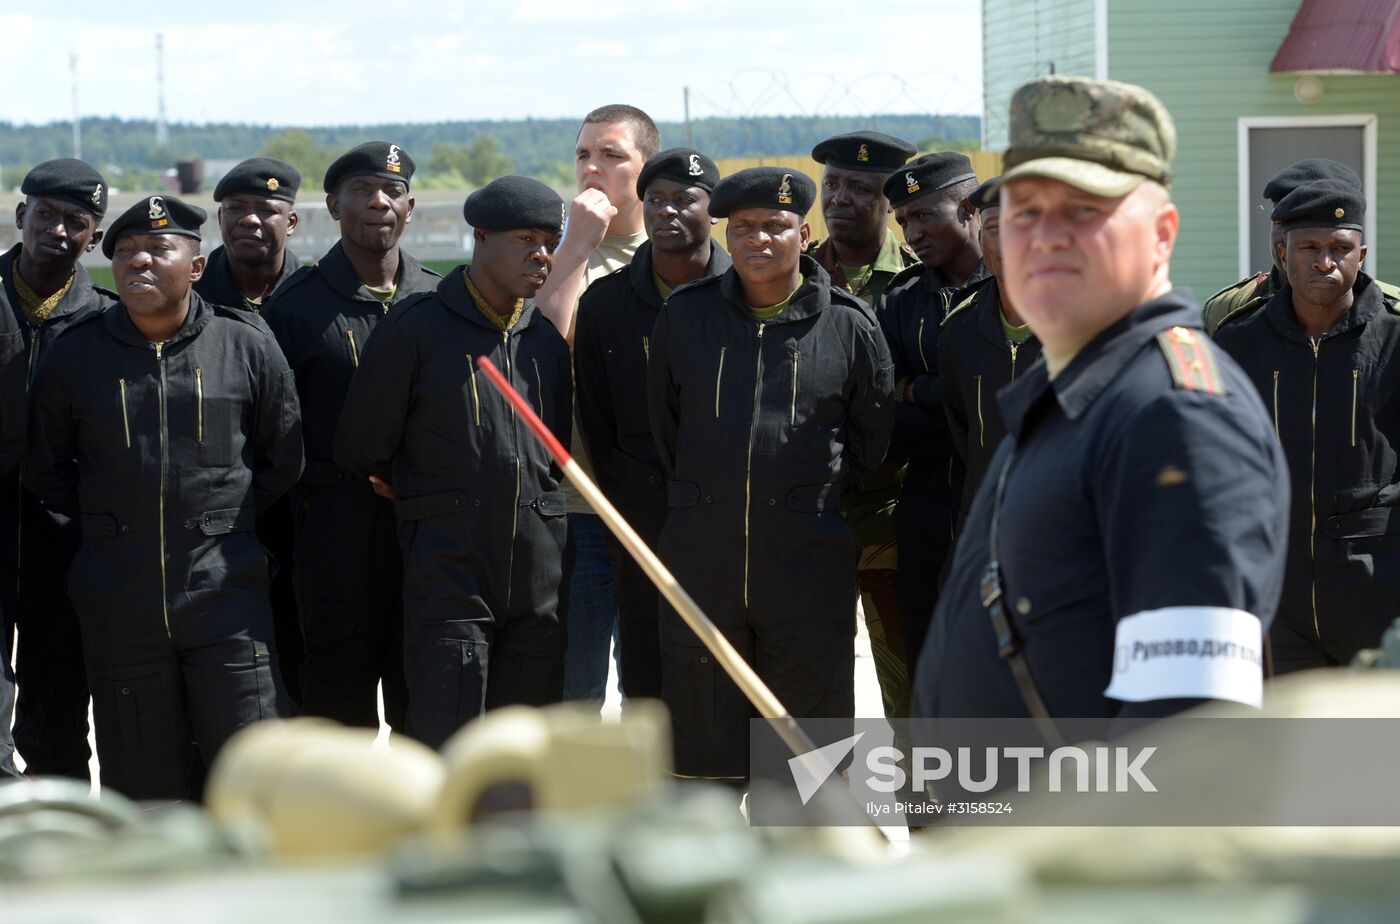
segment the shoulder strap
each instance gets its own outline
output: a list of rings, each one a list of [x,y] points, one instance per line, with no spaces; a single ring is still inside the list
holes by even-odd
[[[1160,332],[1155,338],[1166,360],[1176,388],[1210,394],[1221,395],[1226,393],[1215,358],[1203,333],[1179,325]]]
[[[1400,288],[1387,282],[1375,280],[1387,307],[1392,313],[1400,313]]]
[[[1015,456],[1013,447],[998,475],[989,532],[989,563],[981,579],[981,600],[990,617],[996,637],[999,657],[1008,664],[1021,696],[1045,743],[1053,749],[1067,743],[1045,704],[1021,649],[1020,642],[1005,606],[1001,567],[999,561],[999,521],[1007,479]]]
[[[1208,332],[1213,336],[1228,324],[1249,314],[1267,304],[1267,300],[1260,297],[1255,297],[1232,309],[1221,318],[1213,330]]]
[[[974,289],[963,298],[949,307],[942,322],[944,326],[956,315],[960,312],[970,307],[974,303],[980,289]]]

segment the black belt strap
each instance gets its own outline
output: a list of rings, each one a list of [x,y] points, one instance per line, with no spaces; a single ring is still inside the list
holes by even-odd
[[[1013,449],[1000,471],[997,482],[989,534],[990,557],[988,565],[981,579],[981,593],[982,603],[989,613],[997,640],[999,657],[1008,664],[1019,691],[1045,743],[1052,748],[1058,748],[1067,743],[1046,706],[1021,649],[1020,642],[1006,609],[998,549],[1000,515],[1008,476],[1015,453]]]

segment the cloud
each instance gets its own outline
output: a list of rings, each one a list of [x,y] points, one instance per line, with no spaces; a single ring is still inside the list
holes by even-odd
[[[745,0],[654,4],[639,0],[550,0],[490,9],[425,1],[248,0],[211,14],[197,10],[155,14],[81,0],[48,13],[0,14],[0,34],[7,35],[7,54],[0,63],[0,85],[26,89],[0,98],[0,120],[35,122],[66,120],[71,112],[68,55],[77,49],[79,106],[82,114],[153,118],[157,102],[155,33],[165,37],[166,110],[171,121],[224,121],[301,124],[577,116],[603,101],[628,100],[666,121],[682,117],[682,87],[690,86],[692,116],[901,112],[980,112],[980,16],[976,5],[954,0],[896,0],[858,10],[836,0],[807,0],[799,11]]]

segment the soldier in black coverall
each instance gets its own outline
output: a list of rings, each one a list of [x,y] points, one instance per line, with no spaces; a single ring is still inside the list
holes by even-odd
[[[562,700],[565,632],[558,619],[567,520],[559,473],[549,454],[474,364],[488,356],[555,433],[568,440],[572,406],[570,354],[566,341],[530,300],[548,276],[562,228],[564,205],[558,195],[537,180],[510,175],[489,184],[468,197],[463,211],[475,234],[474,263],[456,268],[431,292],[399,304],[375,332],[351,385],[335,440],[336,462],[360,477],[375,476],[393,493],[405,566],[404,615],[405,674],[408,684],[408,732],[434,748],[485,709],[514,704],[544,705]]]
[[[984,277],[974,209],[966,199],[978,184],[970,161],[963,153],[945,152],[922,156],[891,174],[883,188],[909,245],[922,261],[892,279],[877,310],[895,368],[896,418],[890,454],[910,459],[896,507],[897,540],[900,548],[899,588],[901,611],[905,621],[906,662],[912,677],[938,591],[938,576],[950,551],[963,472],[952,445],[943,408],[937,368],[938,336],[952,290]]]
[[[640,246],[630,265],[594,283],[581,299],[576,322],[574,353],[578,417],[600,487],[647,544],[654,549],[667,512],[665,480],[648,416],[646,381],[651,333],[664,301],[680,285],[724,273],[732,261],[712,240],[708,198],[719,178],[718,168],[708,156],[687,147],[660,152],[645,163],[636,183],[649,240]],[[631,557],[613,540],[612,555],[620,618],[620,683],[626,697],[660,697],[661,670],[657,623],[660,600],[658,591]]]
[[[229,736],[251,722],[286,713],[275,661],[266,554],[253,533],[255,515],[294,484],[302,464],[299,414],[292,375],[267,326],[249,312],[208,304],[190,290],[204,265],[197,246],[204,212],[170,197],[150,196],[115,220],[102,246],[112,265],[121,303],[73,327],[53,345],[34,385],[24,477],[33,492],[56,510],[80,520],[82,541],[69,576],[68,591],[80,618],[104,785],[134,798],[188,798],[191,733],[207,766]]]
[[[376,689],[382,679],[386,719],[393,728],[403,728],[406,695],[402,674],[402,566],[393,507],[364,480],[334,463],[332,441],[349,385],[371,333],[393,305],[413,294],[432,291],[441,278],[401,249],[398,242],[412,215],[414,201],[408,189],[415,162],[399,145],[383,142],[368,142],[346,152],[328,168],[324,183],[330,215],[340,223],[341,238],[315,266],[303,268],[280,287],[263,312],[296,375],[304,422],[307,462],[303,477],[290,497],[295,540],[294,573],[306,647],[301,676],[302,711],[356,726],[378,728]]]
[[[985,265],[990,274],[951,296],[949,313],[938,336],[937,367],[949,429],[965,472],[958,517],[959,528],[965,519],[991,459],[1006,432],[995,394],[1027,371],[1040,354],[1040,343],[1012,306],[1000,282],[1002,269],[999,239],[1000,213],[999,198],[987,190],[999,177],[980,185],[970,198],[981,216],[980,240]]]
[[[871,308],[832,284],[825,270],[800,252],[810,232],[803,218],[816,196],[813,182],[793,169],[760,166],[721,180],[711,198],[711,215],[729,218],[726,234],[734,266],[721,276],[684,286],[666,302],[653,332],[648,378],[649,413],[668,483],[669,513],[660,537],[660,557],[795,717],[841,717],[853,715],[856,536],[840,511],[842,487],[851,477],[872,471],[884,457],[893,420],[892,377],[888,351]],[[671,711],[679,775],[737,779],[748,775],[748,724],[754,710],[670,606],[663,607],[659,631],[663,663],[662,697]]]
[[[1253,303],[1224,318],[1215,340],[1241,365],[1262,397],[1288,461],[1292,496],[1287,565],[1281,603],[1270,633],[1276,672],[1347,664],[1359,649],[1378,645],[1383,632],[1400,613],[1400,477],[1396,470],[1400,429],[1400,309],[1362,269],[1367,247],[1361,241],[1366,198],[1358,183],[1322,180],[1300,186],[1281,200],[1271,215],[1284,231],[1278,260],[1285,270],[1284,286],[1265,303]]]
[[[263,304],[298,269],[299,261],[286,244],[299,223],[294,201],[302,178],[294,166],[274,158],[258,157],[241,161],[220,179],[212,196],[219,205],[218,216],[223,244],[209,254],[204,272],[194,289],[208,302],[260,312]],[[300,703],[299,673],[305,652],[292,573],[293,541],[289,499],[284,496],[258,518],[257,535],[272,555],[274,572],[270,583],[280,667],[293,703]]]
[[[88,691],[78,619],[63,587],[79,541],[78,524],[44,506],[28,489],[19,486],[18,455],[1,469],[7,473],[0,483],[0,602],[7,628],[0,649],[10,640],[9,625],[17,626],[21,641],[14,670],[19,689],[15,712],[14,745],[26,763],[26,773],[88,779]],[[5,395],[8,420],[23,433],[27,389],[53,341],[68,328],[105,309],[114,300],[113,293],[97,288],[78,260],[102,241],[99,227],[107,206],[107,183],[95,169],[81,161],[63,158],[37,165],[25,178],[20,188],[26,199],[16,208],[16,222],[23,240],[0,258],[0,311],[15,332],[3,349],[14,349],[15,390]],[[0,723],[8,720],[8,712],[0,709]]]
[[[294,202],[302,177],[294,166],[273,158],[259,157],[241,161],[220,179],[213,193],[218,210],[222,245],[209,253],[205,273],[194,288],[208,302],[257,311],[298,268],[300,262],[288,247],[288,237],[294,233],[299,221]]]

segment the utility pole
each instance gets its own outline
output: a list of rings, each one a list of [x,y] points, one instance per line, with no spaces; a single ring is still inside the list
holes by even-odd
[[[693,140],[692,127],[690,115],[690,97],[689,86],[683,87],[684,113],[684,118],[686,146],[693,148]]]
[[[156,146],[160,148],[167,148],[169,143],[168,128],[166,122],[163,57],[163,34],[157,33],[156,38],[156,55],[158,102],[156,125]]]
[[[75,51],[70,51],[70,70],[73,124],[73,157],[81,160],[81,128],[78,101],[77,56]]]

